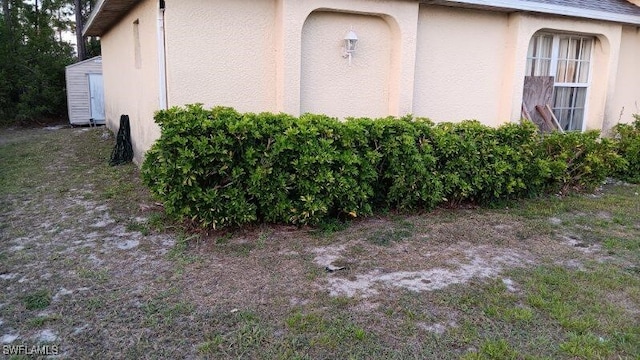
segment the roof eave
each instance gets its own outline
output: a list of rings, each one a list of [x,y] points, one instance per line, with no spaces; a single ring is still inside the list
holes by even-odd
[[[614,13],[602,11],[576,8],[572,7],[519,0],[427,0],[422,2],[426,3],[439,4],[453,6],[457,5],[462,6],[476,6],[492,8],[499,8],[507,10],[522,11],[573,17],[614,22],[627,24],[640,25],[640,16]]]
[[[83,32],[83,36],[100,36],[107,32],[119,20],[135,5],[140,1],[138,0],[99,0],[86,23],[84,25]]]
[[[577,8],[559,5],[549,4],[519,0],[424,0],[423,3],[434,3],[453,6],[457,5],[464,6],[479,6],[493,8],[500,8],[508,10],[526,11],[547,14],[567,16],[597,20],[609,21],[628,24],[640,25],[640,16]],[[84,27],[83,32],[83,36],[100,36],[104,34],[140,0],[99,0]]]

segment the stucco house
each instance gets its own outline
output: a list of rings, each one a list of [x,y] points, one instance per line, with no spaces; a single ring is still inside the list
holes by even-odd
[[[84,35],[101,36],[107,125],[115,130],[121,114],[129,114],[136,161],[140,161],[160,132],[152,120],[155,110],[197,102],[210,106],[223,105],[250,112],[323,113],[338,117],[357,116],[378,117],[411,113],[438,121],[473,119],[492,125],[521,120],[525,76],[552,76],[553,94],[551,107],[564,128],[569,130],[608,129],[617,123],[631,121],[631,114],[640,112],[640,0],[100,0],[85,27]],[[356,50],[347,49],[345,38],[357,38]]]

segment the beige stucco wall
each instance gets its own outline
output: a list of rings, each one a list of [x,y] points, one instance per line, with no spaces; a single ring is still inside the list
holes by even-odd
[[[520,120],[527,51],[531,37],[538,31],[570,33],[592,35],[596,40],[592,58],[590,87],[588,91],[585,129],[606,129],[612,113],[610,104],[616,100],[616,81],[619,59],[625,57],[622,62],[625,73],[632,74],[633,53],[638,46],[630,45],[633,37],[629,35],[627,42],[632,50],[620,53],[621,25],[612,23],[518,13],[505,14],[483,10],[469,10],[423,5],[420,10],[417,53],[414,107],[414,114],[429,117],[436,121],[456,121],[470,118],[477,119],[486,124],[495,126],[505,122]],[[627,89],[633,85],[619,85]]]
[[[361,62],[367,60],[374,64],[387,64],[385,84],[388,88],[386,111],[367,112],[362,114],[401,115],[412,112],[416,31],[418,3],[411,0],[391,0],[381,1],[359,0],[344,1],[338,0],[222,0],[213,2],[205,0],[168,1],[165,16],[168,99],[169,106],[200,102],[207,106],[222,105],[232,106],[241,111],[280,111],[296,115],[300,112],[318,108],[306,97],[303,105],[303,79],[306,83],[314,77],[302,72],[303,56],[305,56],[305,66],[313,66],[307,52],[303,53],[303,27],[312,13],[335,12],[337,19],[346,19],[361,14],[359,24],[365,26],[358,34],[363,40],[384,33],[390,44],[381,52],[370,43],[359,42],[364,52],[356,55]],[[311,36],[322,44],[339,43],[348,27],[338,24],[335,29],[337,37],[328,31]],[[318,88],[330,89],[332,79],[326,76],[319,78]],[[361,54],[374,50],[371,54],[385,58],[364,58]],[[341,114],[345,113],[328,108],[320,112]],[[335,30],[325,24],[325,30]],[[369,26],[374,33],[367,33]],[[310,51],[318,51],[313,46]]]
[[[632,114],[640,114],[640,27],[626,26],[622,30],[620,52],[617,75],[615,81],[615,89],[608,107],[607,108],[607,117],[611,127],[619,122],[626,123],[633,121]]]
[[[276,96],[275,91],[276,70],[275,61],[276,52],[275,43],[276,0],[191,0],[189,1],[167,1],[167,9],[165,15],[168,103],[173,106],[199,102],[209,106],[221,105],[234,107],[240,111],[275,111]]]
[[[296,115],[307,111],[328,113],[336,116],[363,115],[374,116],[415,114],[439,121],[457,121],[471,117],[491,126],[520,119],[527,48],[531,37],[540,30],[591,35],[596,38],[585,122],[585,129],[607,129],[617,108],[635,101],[626,89],[634,71],[635,39],[630,26],[625,32],[625,51],[621,51],[622,25],[614,23],[526,13],[507,13],[426,5],[410,0],[222,0],[216,1],[194,0],[189,1],[168,1],[166,15],[167,75],[169,106],[200,102],[208,106],[227,105],[242,111],[280,111]],[[361,39],[351,67],[340,56],[341,39],[352,25]],[[348,106],[347,98],[355,99]],[[351,84],[352,91],[345,90]]]
[[[107,126],[114,131],[117,131],[121,114],[129,115],[131,126],[131,135],[134,152],[134,159],[138,164],[142,160],[144,153],[160,135],[160,130],[153,120],[154,113],[158,108],[158,89],[157,32],[157,0],[143,0],[114,27],[101,37],[101,42],[103,58],[103,74],[105,94],[105,111]],[[139,20],[140,56],[140,68],[136,68],[134,36],[134,21]]]
[[[592,129],[601,130],[606,122],[606,104],[611,101],[615,90],[615,79],[618,67],[621,35],[621,25],[615,23],[575,19],[563,17],[534,15],[530,14],[514,13],[509,16],[509,26],[505,65],[502,76],[503,82],[500,106],[500,121],[516,121],[520,120],[527,51],[530,39],[538,31],[575,33],[595,36],[596,41],[592,57],[590,86],[588,91],[585,115],[585,129]]]
[[[380,17],[324,11],[316,11],[309,15],[302,30],[301,67],[301,99],[300,112],[323,113],[332,116],[343,118],[351,116],[358,117],[382,117],[390,114],[389,101],[389,83],[391,60],[391,31],[387,22]],[[344,56],[344,37],[351,28],[358,34],[357,50],[352,55],[351,63]]]
[[[382,17],[389,27],[391,42],[391,51],[388,74],[389,98],[388,115],[404,115],[412,111],[416,37],[418,9],[418,2],[411,0],[382,0],[378,1],[362,0],[277,0],[276,25],[276,110],[296,115],[301,111],[302,79],[302,55],[303,27],[310,14],[316,11],[325,11]],[[342,24],[335,34],[340,34],[337,39],[333,39],[333,35],[325,34],[328,41],[339,41],[345,36]],[[360,29],[357,35],[363,39],[371,39],[370,34]],[[354,55],[361,61],[369,61],[361,54]],[[372,30],[378,28],[372,20]],[[360,46],[368,46],[362,41]],[[331,112],[330,108],[323,112]],[[375,62],[383,60],[372,59]]]
[[[625,108],[627,117],[637,109],[640,71],[638,65],[640,35],[637,27],[564,17],[465,9],[422,4],[413,0],[189,0],[168,0],[165,16],[168,106],[200,102],[208,106],[232,106],[241,111],[280,111],[295,115],[305,112],[318,112],[340,117],[402,115],[411,113],[438,121],[456,121],[473,118],[491,126],[519,120],[528,47],[531,37],[540,30],[592,35],[596,38],[586,116],[586,129],[605,129],[617,122],[621,108]],[[112,129],[117,129],[120,114],[130,114],[136,161],[140,161],[144,152],[160,134],[152,114],[160,107],[157,26],[158,0],[143,0],[102,38],[107,122]],[[351,65],[341,56],[344,35],[352,26],[360,39]],[[139,21],[141,60],[139,68],[135,65],[133,26],[135,19]]]
[[[497,125],[501,122],[499,105],[505,68],[508,27],[508,14],[504,13],[422,5],[420,9],[418,24],[418,36],[413,107],[414,115],[428,117],[435,121],[458,121],[466,119],[476,119],[488,125]]]

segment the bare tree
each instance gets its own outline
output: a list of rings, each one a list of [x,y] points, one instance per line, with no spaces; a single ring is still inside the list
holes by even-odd
[[[84,60],[86,56],[84,37],[82,35],[83,27],[83,23],[82,8],[81,0],[74,0],[76,28],[77,53],[79,62],[80,61]]]
[[[11,33],[10,32],[11,26],[11,19],[9,5],[9,1],[11,0],[2,0],[2,7],[5,24],[5,25],[7,29],[7,34]]]

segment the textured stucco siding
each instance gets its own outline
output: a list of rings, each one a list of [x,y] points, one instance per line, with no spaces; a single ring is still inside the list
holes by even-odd
[[[114,27],[101,37],[101,42],[103,57],[103,75],[105,95],[105,112],[107,126],[114,131],[118,131],[120,115],[124,114],[129,115],[131,126],[131,135],[134,151],[134,159],[138,164],[142,160],[144,153],[160,135],[159,127],[154,123],[153,116],[155,111],[159,108],[158,90],[159,84],[158,73],[157,38],[157,0],[146,0],[141,2],[133,9]],[[134,31],[134,23],[137,19],[140,38],[139,66],[136,66]]]
[[[425,5],[420,7],[414,92],[414,115],[428,117],[435,121],[458,121],[466,119],[476,119],[487,125],[496,125],[509,119],[500,119],[499,102],[501,95],[507,48],[508,14]]]
[[[167,64],[168,100],[170,107],[199,102],[208,107],[219,105],[232,106],[241,111],[275,111],[276,68],[275,63],[275,18],[276,4],[275,0],[192,0],[188,1],[168,1],[165,17]]]
[[[503,88],[501,106],[502,114],[501,119],[509,119],[516,122],[520,117],[526,65],[527,50],[531,38],[537,31],[544,31],[552,33],[566,33],[581,34],[594,37],[595,42],[591,59],[590,84],[587,94],[585,116],[585,129],[601,130],[610,127],[605,109],[607,104],[612,101],[615,88],[615,77],[617,73],[620,49],[621,25],[609,22],[584,20],[580,20],[556,16],[538,16],[530,14],[513,13],[509,18],[509,38],[507,42],[507,58],[503,72]]]
[[[632,64],[637,53],[638,45],[632,45],[633,36],[627,36],[628,50],[621,52],[621,25],[615,23],[573,19],[555,16],[542,16],[518,13],[505,14],[483,10],[469,10],[422,5],[420,13],[419,22],[414,105],[414,114],[431,118],[436,121],[457,121],[465,119],[476,119],[487,125],[495,125],[520,119],[527,51],[531,37],[538,31],[581,34],[594,37],[595,43],[592,55],[590,83],[585,114],[585,129],[605,130],[610,127],[613,113],[611,104],[617,101],[616,78],[619,74],[618,65],[637,83],[637,74],[633,77],[634,68]],[[621,85],[625,90],[634,86],[630,85]],[[631,102],[630,98],[621,97],[622,101]]]
[[[276,25],[276,78],[277,110],[296,115],[310,104],[308,96],[304,87],[313,75],[306,74],[307,68],[319,65],[317,55],[312,59],[307,52],[315,50],[311,38],[315,38],[320,44],[331,43],[324,58],[339,65],[329,79],[318,79],[323,82],[330,81],[345,63],[335,57],[340,55],[340,44],[352,24],[360,39],[359,46],[362,50],[354,55],[353,61],[362,64],[369,63],[378,66],[388,61],[388,110],[386,115],[403,115],[412,112],[413,88],[415,64],[416,29],[419,3],[414,1],[384,0],[380,1],[360,0],[277,0]],[[368,31],[384,33],[380,17],[387,23],[390,41],[389,59],[372,58],[385,54],[384,46],[375,45],[376,40]],[[316,19],[318,13],[323,18],[331,17],[326,12],[336,13],[335,19],[341,19],[333,27]],[[359,87],[364,73],[363,69],[356,69],[351,75]],[[351,96],[358,96],[356,92],[369,92],[368,88],[354,88]],[[331,85],[319,85],[316,90],[323,88],[330,89]],[[331,113],[334,110],[330,107],[322,112]],[[352,21],[357,21],[359,29],[354,25]],[[336,114],[344,110],[337,109]]]
[[[626,123],[633,121],[633,114],[640,114],[640,28],[631,26],[627,26],[622,29],[622,34],[618,67],[615,90],[611,104],[607,110],[612,126],[619,122]]]
[[[385,0],[166,0],[165,21],[166,71],[168,107],[202,102],[206,107],[220,105],[233,107],[243,112],[283,112],[295,115],[306,112],[323,113],[341,118],[351,116],[380,117],[390,115],[401,116],[411,113],[438,121],[456,121],[474,119],[491,126],[520,121],[527,51],[532,36],[539,31],[588,35],[595,38],[585,116],[585,129],[608,129],[617,123],[624,108],[622,121],[630,121],[632,112],[637,114],[640,90],[640,29],[611,22],[517,12],[512,13],[421,4],[415,1]],[[152,114],[159,109],[158,0],[143,0],[102,38],[107,125],[115,131],[121,114],[130,114],[135,154],[138,162],[160,133]],[[351,64],[343,56],[343,38],[352,27],[360,39]],[[133,29],[135,20],[139,21],[140,55],[137,64]]]
[[[300,112],[322,113],[341,118],[352,116],[357,117],[381,117],[389,115],[389,82],[391,62],[391,32],[388,23],[380,17],[330,12],[317,11],[310,14],[306,21],[302,31],[301,102]],[[344,56],[344,37],[352,27],[359,37],[356,52],[352,54],[351,64]]]

